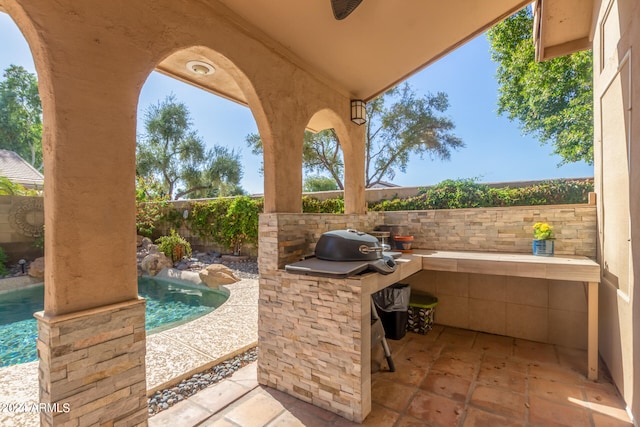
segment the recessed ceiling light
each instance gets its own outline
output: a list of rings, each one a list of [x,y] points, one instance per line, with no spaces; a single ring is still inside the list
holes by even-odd
[[[186,67],[189,71],[195,74],[203,76],[206,75],[210,75],[215,72],[215,68],[211,65],[207,63],[200,61],[191,61],[187,62]]]

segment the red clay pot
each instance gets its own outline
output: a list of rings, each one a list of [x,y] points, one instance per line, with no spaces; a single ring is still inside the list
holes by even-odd
[[[411,248],[414,237],[412,236],[393,236],[393,239],[395,243],[395,249],[401,251],[399,252],[408,253],[412,253],[412,249]]]

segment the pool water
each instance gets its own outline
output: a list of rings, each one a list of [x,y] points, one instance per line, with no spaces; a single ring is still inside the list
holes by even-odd
[[[225,292],[201,287],[184,285],[155,278],[140,277],[138,281],[138,294],[146,299],[145,327],[147,331],[156,332],[173,327],[211,312],[224,303],[229,296]],[[37,360],[36,345],[37,333],[37,322],[33,314],[44,309],[44,284],[32,287],[0,293],[0,367],[29,362]]]

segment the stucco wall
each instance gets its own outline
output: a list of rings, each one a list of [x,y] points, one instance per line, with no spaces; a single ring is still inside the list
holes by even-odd
[[[595,189],[600,200],[598,214],[598,259],[603,269],[603,279],[600,287],[599,322],[600,353],[621,393],[637,419],[640,415],[640,328],[640,309],[635,302],[638,298],[637,273],[640,269],[640,258],[635,253],[632,243],[640,241],[640,200],[638,196],[640,179],[638,161],[640,150],[636,141],[640,131],[640,86],[639,82],[640,56],[637,52],[640,35],[640,4],[633,0],[604,0],[596,3],[593,46],[594,70],[594,143]]]
[[[588,332],[587,327],[588,313],[586,284],[578,282],[492,275],[435,271],[422,271],[403,281],[411,286],[412,291],[432,294],[438,298],[438,305],[435,311],[435,322],[439,324],[539,342],[549,343],[571,348],[587,349]]]
[[[33,246],[37,237],[42,231],[42,227],[44,223],[44,218],[43,201],[42,197],[18,196],[0,196],[0,245],[6,252],[11,263],[17,262],[20,258],[33,259],[42,255],[42,250]]]

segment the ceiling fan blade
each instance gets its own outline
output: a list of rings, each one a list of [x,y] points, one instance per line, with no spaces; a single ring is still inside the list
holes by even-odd
[[[355,10],[362,1],[363,0],[331,0],[331,3],[334,16],[336,20],[341,20],[345,18]]]

